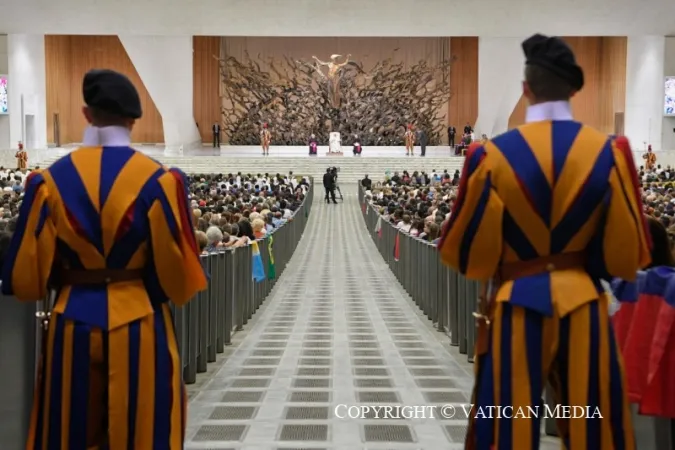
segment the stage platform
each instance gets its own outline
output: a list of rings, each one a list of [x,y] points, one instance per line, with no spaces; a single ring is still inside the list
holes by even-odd
[[[163,145],[133,144],[134,148],[153,156],[189,157],[200,156],[218,156],[239,157],[243,158],[252,157],[262,157],[262,150],[260,146],[248,146],[222,145],[219,149],[205,144],[202,148],[187,150],[181,155],[175,152],[167,153]],[[405,146],[378,146],[364,147],[361,156],[355,156],[352,151],[352,146],[342,148],[344,158],[384,158],[399,157],[406,158]],[[309,151],[307,146],[270,146],[269,157],[309,157]],[[426,150],[426,157],[445,157],[454,156],[454,151],[448,146],[428,146]],[[64,147],[50,149],[56,155],[64,155],[79,145],[69,145]],[[318,153],[314,158],[341,157],[328,154],[328,146],[318,146]],[[415,149],[415,155],[419,156],[421,151],[418,145]]]
[[[381,180],[387,171],[391,172],[407,170],[411,173],[416,170],[429,172],[446,170],[450,172],[462,168],[464,157],[450,156],[450,147],[427,147],[427,153],[424,158],[420,157],[419,146],[415,151],[415,156],[405,156],[405,147],[365,147],[361,157],[355,157],[351,151],[345,152],[343,156],[327,155],[327,147],[319,147],[319,155],[310,157],[306,147],[279,146],[270,148],[270,156],[262,156],[261,148],[253,146],[222,146],[220,150],[208,147],[186,152],[182,155],[166,154],[162,145],[134,145],[135,148],[167,165],[178,167],[189,173],[232,173],[240,171],[246,173],[287,173],[291,170],[295,173],[320,177],[330,165],[340,167],[340,181],[347,182],[361,180],[366,173],[375,181]],[[41,166],[47,166],[78,146],[61,147],[42,152]]]

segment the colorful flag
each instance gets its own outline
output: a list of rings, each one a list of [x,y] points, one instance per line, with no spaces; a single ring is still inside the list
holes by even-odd
[[[273,250],[274,240],[273,235],[270,235],[268,239],[268,252],[269,256],[268,269],[268,279],[271,280],[275,279],[276,275],[275,266],[275,262]]]
[[[266,277],[262,259],[260,253],[258,244],[255,240],[251,243],[252,249],[252,279],[259,283],[263,281]]]
[[[382,218],[381,214],[379,217],[378,215],[378,219],[376,223],[375,230],[374,230],[378,235],[379,238],[383,237],[382,236],[382,226],[381,224]]]
[[[394,250],[394,259],[397,263],[399,261],[400,243],[400,234],[397,230],[395,237]]]

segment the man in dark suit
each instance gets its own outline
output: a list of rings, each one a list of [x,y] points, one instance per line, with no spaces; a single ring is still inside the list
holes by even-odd
[[[420,145],[421,152],[421,156],[424,157],[426,152],[427,139],[427,135],[423,129],[420,129],[417,134],[418,134],[417,138]]]
[[[456,128],[452,125],[448,127],[448,142],[450,147],[454,147],[455,145]]]
[[[329,196],[333,203],[337,203],[335,194],[336,180],[336,173],[331,169],[333,168],[328,168],[325,173],[323,177],[323,183],[325,191],[325,202],[330,204]]]
[[[215,148],[219,148],[220,146],[220,138],[221,128],[219,123],[215,122],[212,127],[213,139],[213,147]]]
[[[473,131],[473,129],[471,125],[470,125],[468,121],[464,128],[464,135],[471,134]]]

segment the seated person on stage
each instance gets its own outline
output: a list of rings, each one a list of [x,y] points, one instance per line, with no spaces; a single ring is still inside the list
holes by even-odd
[[[471,136],[471,134],[464,134],[460,143],[456,148],[456,150],[455,154],[458,155],[464,155],[464,154],[470,145],[472,141]]]
[[[317,155],[318,144],[316,138],[314,134],[311,134],[309,141],[309,155],[312,156]]]
[[[360,143],[360,140],[357,134],[354,137],[353,150],[354,156],[360,156],[362,152],[362,147]]]

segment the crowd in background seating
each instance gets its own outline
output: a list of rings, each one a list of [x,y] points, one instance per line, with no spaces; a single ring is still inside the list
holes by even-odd
[[[373,184],[371,179],[366,176],[360,183],[366,191],[366,199],[376,207],[383,220],[389,222],[403,232],[407,233],[416,238],[437,244],[443,227],[448,219],[455,201],[460,177],[459,169],[452,174],[445,170],[441,173],[434,171],[430,174],[420,171],[387,174],[383,181]]]
[[[302,203],[309,188],[309,180],[305,177],[294,177],[292,173],[285,175],[255,174],[213,174],[193,175],[189,181],[190,200],[192,208],[197,241],[202,253],[209,253],[221,248],[234,248],[247,245],[253,240],[262,239],[289,220]]]

